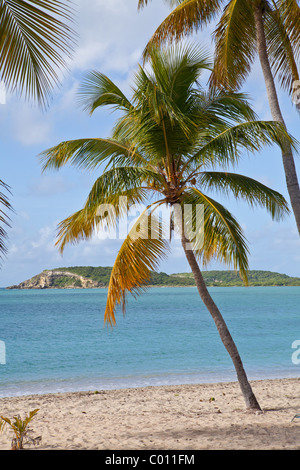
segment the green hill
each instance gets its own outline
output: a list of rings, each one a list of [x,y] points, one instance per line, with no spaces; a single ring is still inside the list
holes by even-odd
[[[106,286],[108,286],[109,281],[112,268],[110,267],[98,267],[82,266],[77,267],[69,267],[57,268],[52,271],[64,271],[76,274],[88,279],[90,279]]]
[[[291,277],[287,275],[268,271],[253,270],[249,272],[249,285],[254,286],[300,286],[300,278],[296,277]],[[151,280],[149,284],[155,286],[191,286],[195,285],[192,273],[179,273],[169,275],[163,272],[153,272],[151,276]],[[105,285],[108,285],[112,267],[99,267],[81,266],[79,267],[56,268],[57,271],[65,271],[79,275]],[[234,271],[203,271],[203,276],[208,286],[244,286],[243,282],[238,274]]]
[[[18,285],[7,287],[9,289],[46,289],[55,288],[63,289],[86,288],[100,288],[108,286],[112,269],[111,267],[103,267],[77,266],[69,267],[57,268],[53,270],[46,270],[30,279],[23,282]],[[290,277],[286,275],[268,271],[249,271],[249,286],[300,286],[300,278]],[[194,286],[195,284],[192,273],[180,273],[169,275],[163,272],[152,272],[149,286]],[[244,285],[238,274],[233,271],[203,271],[203,276],[207,286],[218,286],[222,287],[233,286],[242,286]]]

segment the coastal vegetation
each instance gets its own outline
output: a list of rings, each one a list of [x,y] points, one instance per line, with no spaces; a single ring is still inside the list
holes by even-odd
[[[74,266],[76,267],[68,267],[56,268],[52,270],[44,270],[43,274],[55,272],[60,272],[62,276],[54,278],[51,287],[56,288],[66,288],[73,287],[84,288],[82,281],[76,277],[69,276],[75,274],[96,283],[94,287],[108,287],[112,271],[112,267]],[[248,273],[248,286],[300,286],[300,278],[288,276],[287,275],[269,271],[255,270],[250,270]],[[168,274],[164,272],[151,272],[148,286],[158,287],[195,286],[195,280],[192,273],[180,273]],[[205,270],[202,272],[204,280],[207,286],[225,287],[240,286],[245,286],[244,282],[236,271],[224,270],[213,270],[209,271]],[[24,288],[29,288],[33,284],[33,280],[39,281],[40,274],[24,283]],[[68,272],[68,276],[63,276],[64,272]]]
[[[157,28],[145,49],[145,56],[153,45],[160,45],[167,41],[177,41],[186,36],[209,25],[218,17],[218,21],[213,36],[215,46],[213,71],[210,77],[210,86],[233,91],[238,91],[247,78],[257,55],[261,66],[271,113],[273,120],[281,123],[286,127],[276,88],[275,79],[289,96],[293,97],[295,91],[299,86],[299,76],[298,67],[300,47],[300,8],[298,0],[239,0],[223,2],[214,0],[168,0],[169,5],[174,8],[163,22]],[[287,138],[281,149],[286,184],[297,227],[300,235],[300,188],[291,144]],[[138,0],[138,5],[140,9],[148,4],[151,0]],[[295,104],[300,110],[300,100],[296,99]]]
[[[23,419],[18,415],[13,417],[13,421],[9,417],[0,416],[0,432],[4,430],[7,425],[10,427],[14,434],[11,444],[11,450],[23,450],[25,445],[28,444],[38,445],[41,440],[41,436],[33,438],[30,435],[33,431],[28,427],[30,423],[39,410],[40,409],[36,409],[29,412],[28,416]]]
[[[80,266],[76,267],[70,267],[56,268],[55,271],[66,271],[70,273],[74,273],[81,276],[92,280],[104,286],[108,286],[112,269],[111,267],[103,267]]]
[[[248,286],[300,286],[300,278],[287,276],[287,275],[269,271],[255,270],[250,270],[248,273]],[[246,286],[236,271],[217,271],[213,270],[211,271],[202,271],[203,277],[207,286],[220,286],[224,287],[241,286]],[[174,278],[179,282],[180,279],[194,282],[192,273],[185,273],[181,274],[174,274],[169,277]]]
[[[233,215],[206,192],[232,193],[237,200],[247,201],[251,207],[265,208],[272,218],[278,220],[288,213],[287,203],[282,195],[257,181],[229,170],[238,163],[243,152],[253,152],[275,143],[281,147],[286,140],[292,141],[280,123],[259,121],[243,95],[219,90],[204,90],[200,83],[201,74],[212,67],[207,52],[191,45],[176,44],[176,47],[151,49],[148,62],[144,67],[140,65],[136,73],[130,100],[107,76],[94,71],[88,74],[80,89],[80,96],[83,107],[91,113],[101,106],[109,106],[121,113],[113,130],[111,138],[86,138],[63,142],[42,153],[43,170],[58,169],[69,164],[92,170],[101,169],[101,173],[95,182],[83,208],[60,223],[57,244],[62,252],[67,244],[90,238],[96,227],[114,227],[117,221],[110,210],[98,211],[112,205],[118,218],[133,204],[144,203],[148,205],[131,228],[120,249],[111,273],[104,321],[111,325],[116,324],[115,311],[118,304],[125,310],[127,293],[138,294],[149,283],[151,274],[169,252],[169,237],[177,230],[200,296],[213,318],[222,341],[233,362],[247,408],[260,409],[245,372],[241,358],[223,317],[208,291],[198,261],[206,265],[213,259],[233,265],[247,284],[248,250],[242,229]],[[162,206],[170,209],[170,225],[166,233],[157,216]],[[197,224],[197,209],[203,207],[204,232]],[[126,207],[120,207],[120,196],[126,197]],[[193,207],[191,211],[183,217],[185,206]]]

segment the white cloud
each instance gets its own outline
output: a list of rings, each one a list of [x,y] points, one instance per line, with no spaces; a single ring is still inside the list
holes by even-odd
[[[143,49],[153,32],[155,27],[162,21],[170,10],[161,2],[155,5],[150,5],[139,13],[137,10],[137,0],[128,0],[124,1],[116,0],[95,0],[87,4],[86,0],[78,0],[79,46],[76,51],[75,56],[71,65],[74,69],[85,70],[96,67],[104,71],[110,70],[126,73],[136,62],[140,57]]]
[[[35,240],[31,240],[30,244],[33,249],[41,249],[41,248],[46,251],[54,251],[54,244],[53,227],[47,227],[49,226],[45,227],[42,227],[39,231],[39,237]]]
[[[249,230],[248,238],[251,244],[250,248],[251,252],[250,265],[251,269],[262,269],[276,271],[290,275],[300,277],[300,239],[293,219],[291,215],[291,220],[284,223],[270,222],[262,225],[254,230]]]
[[[87,265],[96,266],[112,266],[122,242],[121,240],[108,239],[102,240],[96,235],[90,240],[86,241],[82,241],[74,245],[68,245],[65,250],[63,255],[61,255],[57,246],[55,246],[57,230],[57,221],[43,226],[36,231],[32,227],[31,220],[21,221],[17,219],[13,229],[10,234],[10,241],[8,245],[8,254],[5,264],[5,269],[0,270],[0,287],[17,284],[37,274],[45,269],[50,269],[65,266]]]
[[[41,111],[35,108],[30,108],[24,103],[19,103],[16,109],[13,105],[10,109],[10,114],[12,125],[12,131],[15,140],[16,140],[25,146],[32,146],[50,141],[53,129],[53,124],[49,116],[42,116]]]
[[[62,175],[57,174],[53,175],[42,175],[38,180],[34,180],[29,186],[29,194],[37,197],[50,196],[56,195],[58,194],[62,194],[74,188],[75,184],[76,183],[72,184],[65,179]]]

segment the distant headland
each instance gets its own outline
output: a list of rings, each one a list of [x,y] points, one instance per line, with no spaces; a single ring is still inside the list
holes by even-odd
[[[108,287],[112,267],[101,267],[79,266],[76,267],[66,267],[49,270],[45,270],[41,273],[17,285],[7,287],[7,289],[48,289],[101,288]],[[300,278],[269,271],[249,270],[249,286],[300,286]],[[148,286],[159,287],[173,287],[194,286],[195,284],[192,273],[179,273],[169,275],[163,272],[153,272]],[[203,271],[203,276],[207,286],[218,286],[222,287],[237,286],[245,285],[236,271],[221,271],[213,270],[211,271]]]

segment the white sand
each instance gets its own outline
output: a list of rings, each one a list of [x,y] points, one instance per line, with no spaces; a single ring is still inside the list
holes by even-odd
[[[36,408],[40,409],[30,425],[33,437],[42,436],[42,442],[36,449],[91,450],[95,449],[124,450],[153,450],[250,449],[300,449],[300,418],[291,421],[295,414],[300,413],[300,379],[277,379],[252,382],[253,390],[264,412],[259,413],[247,412],[238,383],[227,383],[152,387],[93,392],[82,392],[0,398],[0,414],[10,418],[19,413],[23,417]],[[8,427],[0,436],[0,450],[10,449],[12,434]]]

